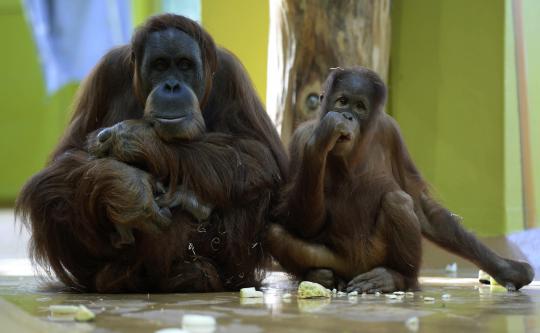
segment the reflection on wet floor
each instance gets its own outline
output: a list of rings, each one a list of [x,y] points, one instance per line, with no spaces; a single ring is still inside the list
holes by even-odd
[[[238,293],[174,294],[121,294],[109,295],[64,293],[44,290],[42,285],[33,277],[0,277],[0,296],[9,302],[0,303],[0,322],[4,328],[16,329],[20,332],[29,331],[40,325],[46,325],[34,330],[83,332],[151,332],[168,327],[182,327],[182,317],[187,314],[211,315],[217,322],[216,332],[415,332],[531,332],[540,331],[540,283],[535,283],[516,293],[509,293],[500,287],[480,286],[475,279],[464,279],[443,277],[421,279],[423,291],[396,297],[385,295],[366,295],[334,297],[330,299],[299,299],[295,298],[296,284],[281,273],[272,273],[266,281],[263,299],[240,299]],[[97,314],[95,321],[89,323],[61,322],[50,316],[49,306],[54,304],[85,305]],[[292,293],[292,298],[282,298],[284,293]],[[434,301],[427,301],[424,297],[433,297]]]

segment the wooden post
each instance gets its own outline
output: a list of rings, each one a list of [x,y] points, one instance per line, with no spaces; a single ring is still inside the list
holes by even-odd
[[[267,109],[281,134],[283,142],[287,143],[295,127],[300,123],[313,117],[318,106],[318,97],[321,92],[321,85],[332,67],[366,66],[377,71],[386,82],[388,72],[390,41],[390,0],[270,0],[270,28],[268,62]]]

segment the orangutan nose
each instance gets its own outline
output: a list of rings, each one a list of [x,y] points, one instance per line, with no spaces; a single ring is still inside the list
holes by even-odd
[[[169,93],[179,93],[181,89],[180,83],[178,81],[174,80],[169,80],[164,83],[163,88],[164,92]]]
[[[343,115],[343,117],[349,121],[352,121],[353,119],[352,113],[351,115],[349,112],[345,112],[341,114]]]

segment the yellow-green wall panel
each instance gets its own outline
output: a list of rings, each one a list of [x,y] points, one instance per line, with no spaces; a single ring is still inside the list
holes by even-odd
[[[400,124],[408,146],[414,159],[426,178],[432,185],[436,194],[446,206],[464,217],[464,223],[467,227],[484,235],[500,234],[505,231],[503,197],[503,119],[504,1],[492,0],[395,0],[392,4],[392,42],[389,97],[391,101],[390,111]]]
[[[216,0],[202,0],[202,23],[205,28],[213,37],[217,44],[225,47],[230,50],[238,56],[248,71],[250,76],[253,81],[259,96],[264,102],[266,94],[266,81],[267,59],[268,36],[269,26],[269,9],[268,0],[230,0],[226,1]]]
[[[161,1],[157,0],[131,0],[132,12],[133,26],[136,27],[140,25],[150,16],[156,14],[160,11]]]
[[[13,203],[14,199],[20,188],[30,175],[42,168],[48,155],[56,143],[65,125],[68,106],[71,102],[74,89],[68,86],[54,96],[46,96],[45,89],[36,49],[22,10],[20,2],[8,1],[0,4],[0,38],[5,46],[0,56],[0,72],[2,76],[0,80],[0,143],[0,204],[4,205]]]

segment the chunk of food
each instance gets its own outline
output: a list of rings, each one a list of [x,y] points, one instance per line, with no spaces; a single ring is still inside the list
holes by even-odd
[[[316,298],[320,297],[329,298],[331,297],[331,292],[323,286],[317,283],[306,281],[302,281],[298,288],[298,298]]]
[[[83,322],[90,321],[95,319],[95,314],[89,309],[85,306],[80,304],[74,318],[76,321]]]
[[[52,305],[48,307],[51,312],[51,315],[56,318],[61,318],[65,320],[88,321],[95,319],[95,314],[89,309],[86,306],[82,305],[77,306],[73,305]]]
[[[263,294],[264,295],[262,291],[258,291],[253,287],[249,288],[242,288],[240,291],[240,298],[263,298]]]
[[[479,270],[478,277],[480,283],[494,286],[496,285],[499,286],[501,285],[492,277],[487,273],[481,270]]]
[[[479,270],[478,275],[478,279],[480,283],[485,284],[490,284],[490,279],[491,277],[485,272],[481,270]]]

